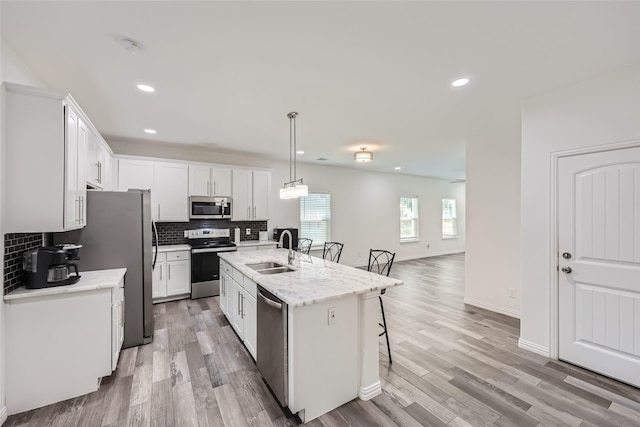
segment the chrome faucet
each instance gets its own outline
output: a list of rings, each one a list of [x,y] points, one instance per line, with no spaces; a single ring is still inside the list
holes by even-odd
[[[285,234],[288,235],[289,239],[288,264],[292,266],[292,262],[295,258],[295,254],[292,248],[292,235],[290,231],[289,230],[285,230],[280,234],[279,245],[281,247],[283,247],[283,243]]]

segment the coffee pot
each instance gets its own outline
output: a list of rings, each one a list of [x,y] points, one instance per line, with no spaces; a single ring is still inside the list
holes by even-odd
[[[28,289],[37,289],[57,286],[70,285],[78,282],[81,277],[78,272],[77,264],[69,262],[78,259],[78,252],[82,245],[65,245],[42,247],[33,250],[27,251],[23,254],[23,266],[25,287]],[[73,269],[75,274],[70,273]]]

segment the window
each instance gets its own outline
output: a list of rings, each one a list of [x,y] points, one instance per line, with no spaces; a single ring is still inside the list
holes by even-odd
[[[417,241],[419,237],[418,230],[418,197],[400,197],[400,242]]]
[[[301,224],[300,237],[312,239],[314,246],[323,245],[325,241],[331,241],[331,199],[330,194],[318,193],[309,193],[308,196],[300,198],[300,220]]]
[[[442,239],[450,239],[457,238],[457,218],[456,199],[442,199]]]

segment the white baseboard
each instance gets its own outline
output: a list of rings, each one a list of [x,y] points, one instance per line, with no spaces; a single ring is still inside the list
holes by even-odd
[[[550,357],[549,348],[523,339],[519,337],[518,343],[518,347],[546,357]]]
[[[359,392],[359,398],[364,401],[369,400],[379,395],[382,391],[381,383],[382,382],[378,381],[368,386],[364,387],[361,386]]]
[[[405,261],[419,259],[446,255],[450,255],[464,253],[464,250],[456,250],[454,251],[431,252],[421,254],[402,257],[396,257],[394,262],[397,261]]]
[[[8,416],[7,407],[5,406],[1,408],[0,409],[0,425],[1,425],[6,421]]]
[[[464,299],[464,303],[501,314],[511,317],[515,318],[520,319],[520,315],[519,311],[508,308],[496,306],[491,304],[470,299],[465,297]]]

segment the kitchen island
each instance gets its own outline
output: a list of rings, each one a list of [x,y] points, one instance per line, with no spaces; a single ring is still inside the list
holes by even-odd
[[[382,289],[401,285],[402,281],[307,255],[297,253],[291,264],[287,262],[288,249],[274,249],[254,252],[229,252],[220,254],[223,289],[220,298],[221,307],[232,325],[260,366],[262,361],[256,349],[277,344],[271,335],[255,333],[265,328],[256,328],[255,323],[261,321],[256,314],[256,299],[263,298],[256,290],[262,288],[287,305],[285,382],[286,396],[280,403],[299,416],[302,421],[309,421],[357,397],[367,401],[382,392],[379,374],[379,329],[380,309],[378,298]],[[271,275],[272,271],[256,270],[249,265],[259,263],[278,263],[292,270]],[[270,384],[277,397],[276,387]]]

